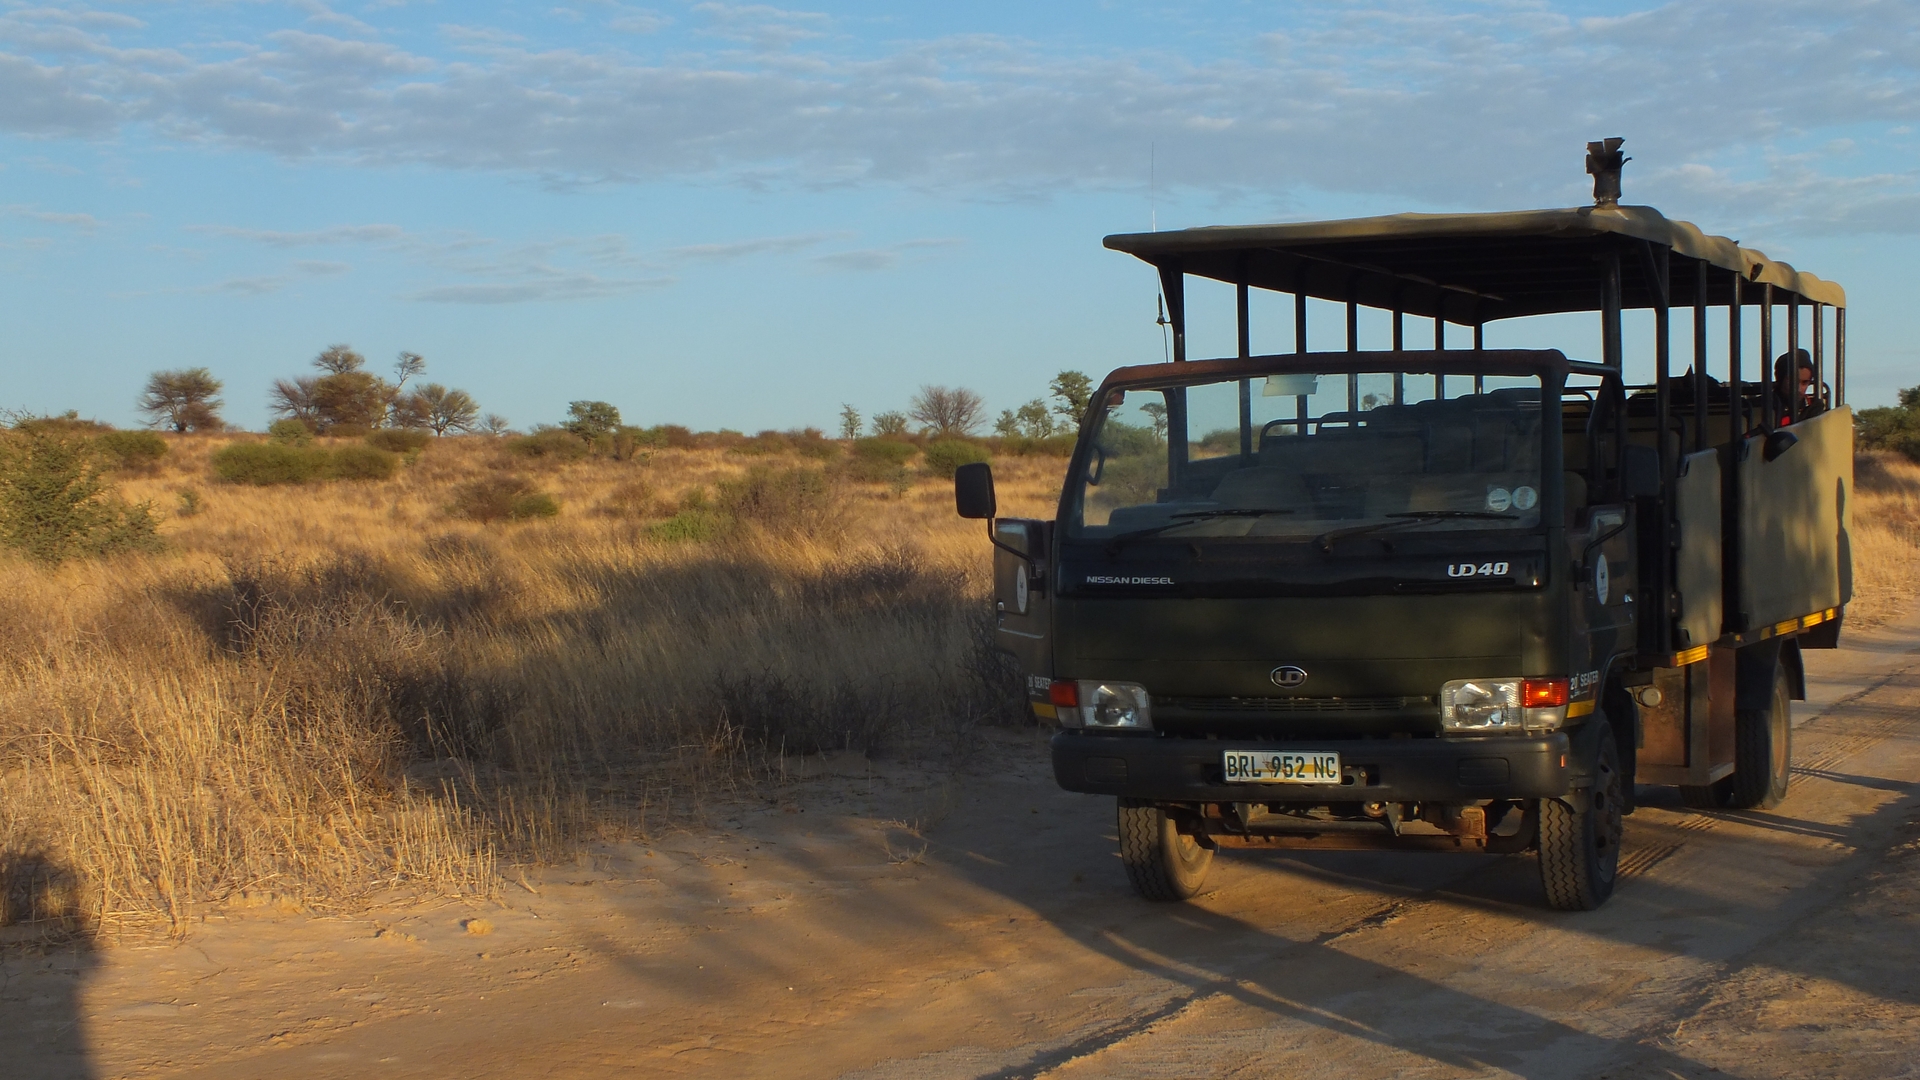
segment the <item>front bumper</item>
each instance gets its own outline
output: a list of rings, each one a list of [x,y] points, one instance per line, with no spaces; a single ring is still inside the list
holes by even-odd
[[[1061,731],[1050,740],[1056,780],[1065,790],[1165,802],[1242,802],[1322,804],[1342,802],[1405,802],[1460,803],[1484,800],[1546,798],[1567,795],[1571,787],[1568,734],[1561,732],[1531,737],[1500,736],[1403,739],[1240,741]],[[1254,784],[1224,782],[1223,751],[1339,751],[1347,782],[1340,785]]]

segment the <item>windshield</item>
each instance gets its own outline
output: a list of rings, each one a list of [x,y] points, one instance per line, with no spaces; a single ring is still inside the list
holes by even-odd
[[[1348,535],[1410,531],[1529,529],[1540,524],[1541,380],[1536,376],[1385,372],[1298,373],[1114,392],[1092,436],[1087,459],[1071,480],[1069,534],[1083,539],[1236,537],[1335,542]]]

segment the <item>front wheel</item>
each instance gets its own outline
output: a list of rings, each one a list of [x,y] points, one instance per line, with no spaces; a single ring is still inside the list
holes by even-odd
[[[1178,831],[1172,818],[1161,808],[1122,799],[1118,801],[1117,820],[1121,857],[1131,883],[1142,897],[1156,901],[1183,901],[1198,893],[1210,868],[1213,852],[1191,837]]]
[[[1549,907],[1560,910],[1594,910],[1609,898],[1615,885],[1623,830],[1624,785],[1615,738],[1604,720],[1590,721],[1602,725],[1596,736],[1597,752],[1591,787],[1584,798],[1539,800],[1538,853],[1541,876]]]

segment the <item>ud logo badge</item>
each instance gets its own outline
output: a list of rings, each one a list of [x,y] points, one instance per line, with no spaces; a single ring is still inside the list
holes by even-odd
[[[1308,674],[1302,667],[1287,665],[1274,668],[1269,675],[1270,681],[1277,686],[1284,689],[1290,689],[1299,687],[1306,681]]]

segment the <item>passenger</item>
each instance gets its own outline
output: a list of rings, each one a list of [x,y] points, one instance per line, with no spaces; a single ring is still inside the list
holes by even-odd
[[[1782,426],[1826,411],[1824,396],[1815,380],[1815,372],[1809,353],[1804,349],[1795,349],[1776,359],[1773,383],[1774,411],[1776,415],[1775,426]],[[1797,414],[1793,410],[1797,403]]]

